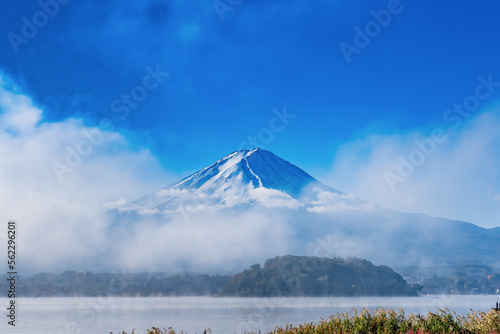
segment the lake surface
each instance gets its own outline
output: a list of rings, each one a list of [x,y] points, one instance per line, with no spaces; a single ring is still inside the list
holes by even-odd
[[[352,312],[353,308],[360,310],[364,307],[370,310],[382,307],[397,309],[401,307],[407,314],[412,313],[425,314],[430,311],[447,308],[463,315],[471,308],[476,311],[488,311],[500,299],[500,295],[492,296],[443,296],[350,298],[263,298],[167,297],[134,298],[122,297],[74,298],[18,298],[16,327],[8,326],[6,319],[8,299],[0,297],[1,312],[0,333],[49,333],[53,334],[90,333],[117,334],[124,330],[130,334],[132,329],[136,329],[135,334],[145,333],[147,328],[155,327],[164,328],[173,327],[178,334],[182,329],[186,333],[202,333],[205,328],[210,328],[214,334],[224,334],[241,333],[245,331],[263,331],[272,330],[276,325],[295,324],[321,320],[339,312]]]

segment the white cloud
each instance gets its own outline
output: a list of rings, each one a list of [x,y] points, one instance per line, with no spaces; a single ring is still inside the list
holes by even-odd
[[[258,187],[260,188],[251,188],[249,191],[250,195],[255,198],[258,203],[265,207],[270,208],[288,208],[295,209],[303,205],[302,204],[287,194],[274,189],[270,189],[264,188]]]
[[[30,131],[34,129],[37,123],[41,120],[42,112],[40,109],[36,108],[32,105],[31,101],[27,96],[16,94],[1,88],[0,91],[0,107],[2,108],[3,112],[0,118],[0,125],[2,130],[22,134]]]
[[[108,247],[105,238],[107,223],[101,213],[105,209],[101,204],[121,198],[133,199],[139,194],[149,192],[157,186],[159,180],[167,181],[159,163],[147,149],[133,150],[124,136],[116,132],[104,132],[101,144],[92,146],[92,151],[82,158],[81,162],[59,180],[52,167],[54,160],[64,164],[68,147],[76,149],[79,144],[87,140],[85,132],[97,131],[97,128],[87,127],[78,119],[70,119],[59,122],[44,122],[42,110],[36,107],[31,99],[22,93],[4,75],[0,87],[0,222],[14,219],[18,222],[20,258],[19,263],[29,270],[46,271],[72,268],[77,269],[92,268],[92,257]]]
[[[263,262],[266,258],[288,253],[291,246],[289,242],[291,234],[283,218],[271,213],[239,212],[231,210],[222,210],[200,209],[186,220],[179,215],[171,215],[160,218],[143,219],[140,224],[136,224],[127,231],[117,232],[110,240],[117,259],[116,265],[129,270],[142,271],[146,270],[153,271],[163,270],[167,271],[186,270],[201,272],[226,272],[233,273],[257,262]],[[120,242],[117,237],[122,234],[132,236],[125,242]]]
[[[480,113],[456,130],[448,130],[447,125],[441,126],[447,138],[433,144],[429,142],[434,128],[390,135],[378,134],[371,134],[357,140],[342,145],[334,158],[334,163],[330,172],[322,177],[331,185],[340,190],[350,192],[363,199],[391,209],[407,212],[421,212],[426,214],[471,222],[484,227],[499,226],[500,208],[497,201],[492,201],[491,189],[500,189],[500,152],[498,148],[500,144],[500,117],[497,109]],[[388,173],[398,176],[392,187],[387,180]],[[409,170],[407,166],[398,171],[402,164],[401,158],[413,165]],[[427,153],[422,148],[426,142]]]
[[[316,189],[317,194],[316,199],[311,201],[311,206],[306,209],[310,212],[323,213],[337,213],[353,211],[371,211],[375,210],[375,206],[373,204],[364,202],[357,199],[351,194],[342,194],[324,191]]]

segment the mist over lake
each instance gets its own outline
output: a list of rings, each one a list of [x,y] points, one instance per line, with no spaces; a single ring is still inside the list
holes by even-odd
[[[364,307],[369,310],[380,308],[391,308],[396,310],[400,307],[407,313],[424,314],[446,308],[462,316],[471,309],[478,311],[488,311],[500,298],[496,296],[469,295],[465,296],[437,295],[439,296],[403,297],[309,298],[300,297],[296,298],[179,297],[138,298],[118,297],[86,298],[18,298],[18,324],[15,329],[7,328],[6,323],[0,323],[0,333],[37,333],[41,334],[80,333],[120,333],[124,330],[129,333],[135,328],[137,334],[144,333],[153,326],[160,328],[173,327],[177,332],[198,333],[209,327],[213,333],[227,334],[240,333],[252,330],[265,332],[279,325],[294,324],[317,321],[339,312],[353,312],[353,307],[359,311]],[[7,298],[0,298],[0,304],[5,305]]]

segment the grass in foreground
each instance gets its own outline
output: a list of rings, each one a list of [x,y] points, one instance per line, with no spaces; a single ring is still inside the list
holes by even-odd
[[[307,323],[296,326],[288,325],[284,327],[278,327],[266,334],[318,334],[322,333],[341,334],[374,334],[385,333],[390,334],[394,333],[409,334],[446,333],[469,334],[500,334],[500,312],[492,309],[488,312],[475,312],[471,310],[466,316],[462,317],[451,312],[447,309],[439,311],[435,313],[431,312],[424,316],[411,314],[407,317],[403,310],[395,311],[391,309],[379,309],[371,313],[365,309],[361,312],[354,311],[354,314],[340,313],[318,322]],[[154,327],[146,332],[149,334],[177,334],[172,328],[162,330]],[[203,334],[211,333],[210,329],[206,329]],[[185,334],[181,330],[180,334]],[[128,334],[124,332],[120,334]]]

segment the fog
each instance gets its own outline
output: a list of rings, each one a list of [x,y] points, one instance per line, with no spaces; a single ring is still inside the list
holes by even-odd
[[[477,225],[490,228],[500,226],[500,195],[500,175],[500,157],[498,153],[500,142],[500,118],[497,106],[490,106],[458,123],[439,123],[402,132],[370,131],[358,134],[351,140],[339,146],[336,154],[332,159],[332,168],[318,173],[321,180],[333,187],[343,191],[353,193],[366,200],[388,208],[405,212],[423,213],[435,216],[472,222]],[[442,134],[436,142],[433,136],[435,130]],[[402,160],[407,162],[400,175]]]
[[[488,231],[470,225],[419,215],[407,215],[391,211],[361,200],[350,194],[335,194],[318,190],[308,205],[260,190],[252,194],[261,199],[260,204],[253,207],[217,210],[210,206],[170,213],[122,212],[118,211],[140,196],[156,190],[184,176],[169,172],[148,149],[130,144],[125,133],[114,132],[108,123],[105,129],[87,125],[83,119],[71,118],[57,122],[44,120],[44,112],[7,77],[3,76],[0,87],[0,221],[16,220],[18,225],[18,263],[20,272],[25,274],[71,270],[82,270],[118,272],[155,271],[175,272],[183,270],[213,273],[234,273],[278,255],[358,256],[374,262],[398,267],[418,265],[435,266],[447,262],[466,264],[476,261],[494,264],[492,254],[498,250],[499,229]],[[436,201],[451,192],[472,193],[476,182],[465,177],[473,169],[478,168],[474,176],[483,184],[496,166],[496,158],[490,160],[498,135],[495,130],[499,117],[486,113],[474,121],[452,140],[410,179],[402,186],[415,188],[414,196],[407,190],[398,190],[394,195],[382,189],[384,184],[368,182],[391,166],[379,166],[380,160],[392,156],[380,153],[395,151],[391,146],[395,138],[378,138],[370,161],[366,166],[354,163],[351,189],[359,191],[367,200],[375,196],[377,203],[386,204],[385,198],[401,197],[401,201],[418,198],[424,201]],[[340,181],[347,175],[348,150],[364,146],[364,141],[347,145],[339,151],[340,163],[335,166],[333,175]],[[438,192],[426,192],[422,183],[445,190]],[[474,157],[465,165],[461,164],[461,155]],[[492,187],[490,196],[494,201],[500,190]],[[431,172],[425,168],[436,168],[439,173],[429,179]],[[6,228],[0,235],[5,242]]]

